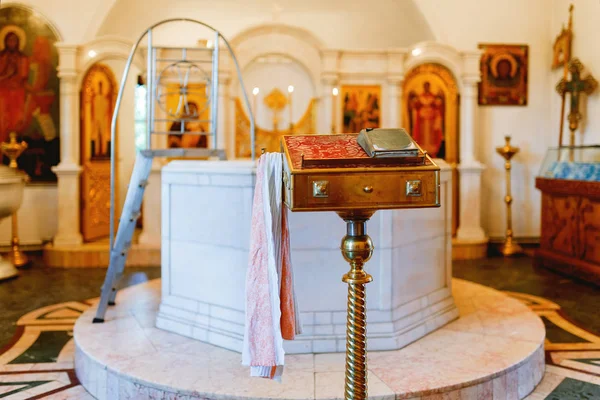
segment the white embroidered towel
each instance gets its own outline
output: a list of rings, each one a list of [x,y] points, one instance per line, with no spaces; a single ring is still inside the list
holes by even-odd
[[[258,161],[252,216],[252,223],[249,260],[246,283],[246,320],[242,356],[242,364],[251,367],[251,375],[280,381],[284,363],[283,339],[293,340],[296,334],[302,333],[293,286],[293,277],[291,264],[289,234],[287,222],[287,210],[283,204],[282,182],[283,162],[281,153],[267,153],[262,155]]]

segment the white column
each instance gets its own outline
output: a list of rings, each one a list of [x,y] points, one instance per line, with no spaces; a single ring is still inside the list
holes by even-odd
[[[54,239],[54,245],[78,245],[82,243],[82,237],[80,231],[80,209],[79,205],[80,193],[80,183],[79,176],[81,169],[79,162],[79,92],[77,86],[77,72],[76,63],[77,45],[57,44],[59,55],[58,75],[60,80],[60,148],[61,162],[51,170],[57,174],[58,210],[58,226],[57,233]]]
[[[481,225],[481,175],[485,165],[477,161],[475,155],[475,137],[478,131],[477,126],[477,78],[463,79],[463,90],[461,94],[461,102],[462,116],[461,120],[460,163],[458,167],[460,179],[460,197],[459,226],[457,232],[457,242],[479,243],[487,242],[488,239]]]
[[[401,128],[402,122],[400,108],[402,91],[401,86],[402,78],[388,78],[387,83],[387,101],[384,102],[388,104],[387,110],[382,121],[382,127],[391,128]]]
[[[382,127],[397,128],[404,128],[408,130],[409,127],[403,127],[401,104],[402,104],[402,84],[404,80],[404,65],[406,57],[406,50],[390,50],[387,54],[387,99],[383,102],[388,104],[387,109],[387,114],[388,114],[382,122]]]
[[[336,105],[333,101],[332,89],[337,85],[337,77],[328,75],[322,77],[319,107],[318,121],[317,125],[318,131],[317,133],[321,134],[332,133],[333,121],[333,109]],[[341,132],[341,126],[338,126],[338,132]]]
[[[338,104],[334,104],[332,90],[339,82],[339,51],[335,50],[323,50],[321,53],[321,77],[318,108],[317,123],[317,133],[324,134],[332,132],[333,124],[333,108]],[[342,132],[342,126],[338,123],[336,127],[338,132]],[[342,120],[340,116],[341,111],[337,110],[338,121]]]

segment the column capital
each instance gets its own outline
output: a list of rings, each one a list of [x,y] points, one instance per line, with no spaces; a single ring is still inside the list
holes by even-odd
[[[470,75],[468,76],[463,76],[461,80],[462,82],[462,89],[463,89],[461,94],[467,98],[478,97],[478,83],[480,80],[479,76],[475,77]]]
[[[321,74],[321,81],[323,85],[336,86],[339,82],[339,74],[335,73],[327,72]]]
[[[57,71],[58,69],[58,74],[57,74],[60,79],[61,84],[62,83],[68,83],[66,84],[76,83],[77,78],[78,74],[78,70],[75,68],[68,68],[60,66],[58,66]]]
[[[74,43],[60,42],[56,42],[55,45],[59,53],[59,54],[66,53],[76,53],[80,46],[79,44]]]
[[[406,49],[392,49],[387,51],[386,57],[387,59],[387,65],[388,81],[392,77],[399,77],[400,81],[404,80],[404,73],[405,69],[404,66],[408,52]]]
[[[462,78],[461,79],[462,82],[464,87],[477,87],[477,85],[481,80],[480,74],[463,74]]]
[[[480,63],[481,55],[485,52],[481,49],[476,49],[478,50],[462,51],[460,55],[463,61],[463,70],[465,73],[479,76],[480,68]]]
[[[339,50],[327,49],[323,49],[325,50],[321,50],[321,61],[323,74],[333,74],[337,75],[339,70],[339,66],[340,52]]]
[[[68,80],[72,79],[75,80],[77,76],[78,72],[77,64],[77,60],[79,45],[60,42],[56,44],[58,52],[59,57],[58,58],[59,63],[58,68],[58,76],[61,80],[65,79]]]
[[[402,73],[391,73],[393,74],[388,74],[386,78],[387,83],[391,85],[398,85],[402,84],[406,76]]]

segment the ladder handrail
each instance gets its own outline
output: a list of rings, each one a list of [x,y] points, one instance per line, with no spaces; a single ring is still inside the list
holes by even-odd
[[[255,124],[253,112],[250,106],[250,102],[243,81],[240,66],[230,44],[220,31],[210,25],[195,19],[187,18],[172,18],[155,23],[145,30],[134,44],[128,57],[122,77],[118,95],[113,113],[111,124],[111,145],[110,186],[110,235],[109,248],[112,253],[114,245],[115,189],[115,149],[116,129],[117,121],[123,95],[131,65],[136,52],[142,40],[148,35],[152,35],[152,30],[164,24],[175,22],[188,22],[198,24],[210,29],[217,34],[216,38],[221,38],[226,45],[233,60],[237,73],[245,103],[249,113],[250,119],[251,159],[255,160]],[[152,57],[152,48],[148,48],[147,58]],[[146,144],[148,149],[152,147],[149,139]],[[214,44],[215,48],[220,45],[217,39]],[[217,142],[215,137],[212,142]],[[212,121],[213,125],[218,121]],[[217,49],[216,54],[220,54]],[[147,75],[151,72],[147,70]],[[217,97],[218,95],[218,86],[217,88]]]

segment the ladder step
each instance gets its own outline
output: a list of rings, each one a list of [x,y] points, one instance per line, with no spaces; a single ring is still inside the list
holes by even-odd
[[[120,254],[122,255],[120,256],[126,256],[128,252],[129,251],[131,246],[131,242],[126,242],[123,247]]]
[[[132,222],[136,220],[140,217],[141,213],[140,211],[139,211],[131,213],[130,222]]]

